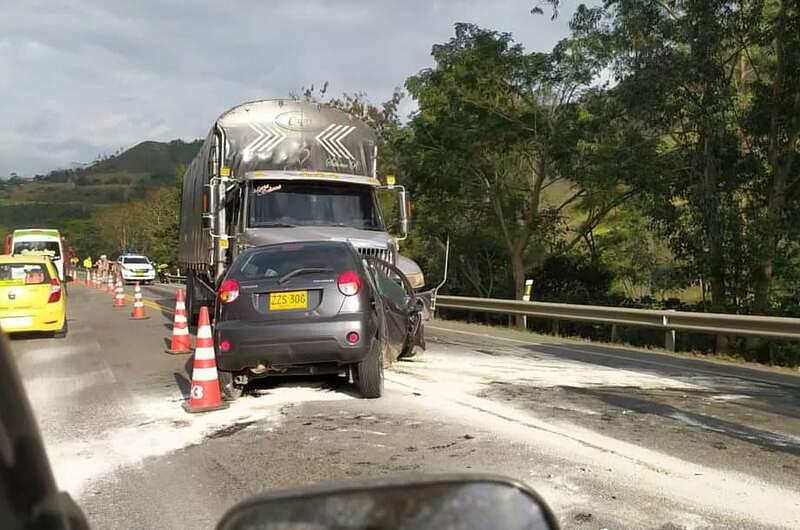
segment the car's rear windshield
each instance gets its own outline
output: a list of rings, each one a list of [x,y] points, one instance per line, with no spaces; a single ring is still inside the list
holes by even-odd
[[[127,257],[123,258],[123,263],[128,264],[147,264],[149,263],[147,259],[143,257]]]
[[[56,241],[16,241],[14,244],[12,253],[16,255],[44,255],[54,259],[60,258],[60,244]]]
[[[35,285],[50,283],[50,278],[46,265],[35,263],[0,263],[0,285]]]
[[[328,269],[336,273],[348,270],[353,270],[354,264],[352,253],[348,247],[344,244],[294,243],[271,246],[255,250],[241,257],[240,261],[234,267],[232,271],[233,276],[241,279],[250,280],[277,278],[301,269]]]

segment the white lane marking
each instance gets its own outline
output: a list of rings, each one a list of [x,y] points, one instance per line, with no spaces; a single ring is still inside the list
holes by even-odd
[[[690,416],[680,411],[666,413],[666,416],[690,426],[696,427],[724,434],[732,434],[739,437],[743,437],[756,443],[765,440],[771,444],[783,447],[800,448],[800,437],[789,434],[768,432],[760,430],[756,432],[746,429],[739,429],[733,426],[728,427],[703,421],[700,415],[694,415]]]
[[[696,367],[684,366],[637,358],[585,350],[570,344],[555,344],[547,343],[547,347],[559,348],[588,355],[593,355],[666,368],[693,373],[701,373],[718,377],[733,378],[757,382],[773,386],[787,386],[795,388],[800,384],[799,378],[798,385],[794,385],[747,375],[721,373],[713,370]],[[535,342],[516,339],[493,335],[478,333],[435,326],[426,325],[426,328],[440,331],[456,333],[484,338],[488,338],[534,346],[544,346],[544,344]],[[676,361],[693,361],[696,359],[687,359],[676,357]],[[646,352],[651,355],[664,355],[656,352]],[[727,365],[719,365],[724,369]],[[631,353],[636,354],[636,350]]]

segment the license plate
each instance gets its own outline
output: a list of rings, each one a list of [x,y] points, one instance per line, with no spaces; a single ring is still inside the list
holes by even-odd
[[[5,318],[0,318],[0,327],[7,329],[27,327],[31,327],[33,325],[33,321],[32,317],[7,317]]]
[[[135,272],[135,275],[138,276],[144,276],[145,274],[145,272],[137,272],[139,271]]]
[[[308,305],[308,300],[307,291],[303,290],[304,291],[297,291],[270,293],[269,298],[269,310],[284,310],[307,309]]]

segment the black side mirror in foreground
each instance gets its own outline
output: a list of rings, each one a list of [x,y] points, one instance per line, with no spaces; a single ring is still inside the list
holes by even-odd
[[[249,499],[232,508],[219,523],[218,530],[247,530],[364,529],[446,530],[451,529],[474,530],[494,529],[513,530],[558,530],[558,524],[549,507],[535,492],[518,482],[502,477],[479,475],[444,475],[391,479],[341,485],[317,486],[266,494]]]

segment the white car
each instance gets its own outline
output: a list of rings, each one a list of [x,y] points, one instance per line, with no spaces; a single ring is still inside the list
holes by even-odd
[[[155,281],[156,272],[152,263],[147,257],[139,255],[123,255],[118,259],[118,263],[122,278],[126,283],[139,281],[143,283]]]

